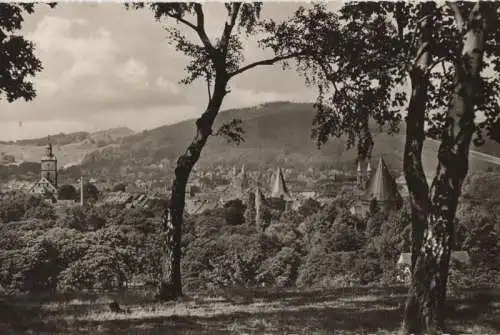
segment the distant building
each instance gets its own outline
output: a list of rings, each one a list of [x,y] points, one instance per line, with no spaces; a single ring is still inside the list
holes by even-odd
[[[47,146],[45,154],[41,159],[41,179],[45,178],[57,189],[58,185],[57,164],[57,159],[53,152],[52,144],[49,138],[49,142]]]
[[[52,144],[49,139],[48,144],[46,148],[45,154],[41,157],[41,179],[30,188],[29,192],[32,193],[51,197],[55,199],[57,195],[58,180],[57,167],[57,159],[53,152]]]
[[[402,203],[402,198],[399,192],[396,182],[387,167],[382,157],[380,157],[376,171],[372,174],[370,174],[370,165],[368,165],[367,172],[368,179],[365,185],[362,185],[364,193],[361,199],[354,206],[350,208],[350,212],[354,215],[365,217],[370,211],[370,206],[375,202],[381,210],[389,210],[397,207]],[[358,184],[365,182],[360,171],[360,166],[358,163]]]
[[[289,191],[284,178],[282,171],[280,167],[278,167],[275,174],[274,175],[274,179],[272,185],[271,198],[275,198],[284,200],[288,202],[292,202],[292,198]]]
[[[229,186],[224,187],[224,191],[221,191],[222,195],[220,198],[220,203],[225,203],[229,201],[239,199],[243,201],[245,200],[247,196],[246,192],[247,192],[250,185],[250,182],[244,165],[239,174],[234,175],[235,167],[233,169],[233,177],[231,182]]]

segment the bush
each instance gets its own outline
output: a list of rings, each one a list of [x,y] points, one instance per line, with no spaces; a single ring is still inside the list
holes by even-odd
[[[261,264],[261,273],[260,275],[261,281],[267,285],[271,285],[277,287],[290,287],[295,285],[301,260],[300,255],[293,249],[289,247],[284,247],[274,256],[269,258]]]
[[[62,291],[70,291],[88,289],[100,289],[109,290],[123,287],[131,277],[131,271],[128,263],[129,253],[123,249],[117,249],[104,245],[93,245],[84,256],[71,264],[60,274],[59,279],[58,288]]]
[[[112,189],[112,192],[126,192],[126,185],[122,183],[117,183],[119,184],[114,185]]]
[[[245,214],[246,207],[241,200],[237,199],[238,200],[232,200],[228,202],[224,205],[226,223],[229,225],[239,225],[244,223],[245,221],[244,212]]]
[[[1,268],[0,281],[0,285],[9,292],[13,293],[22,292],[31,292],[54,291],[57,283],[57,277],[62,269],[59,259],[59,253],[54,244],[47,240],[43,239],[23,249],[5,251],[4,249],[0,253],[0,262]]]
[[[359,283],[362,285],[370,284],[379,281],[382,277],[383,272],[380,255],[374,250],[365,250],[359,254],[356,260],[354,271],[359,280]]]
[[[63,200],[78,200],[79,196],[76,189],[73,185],[65,184],[60,187],[58,191],[58,199]]]
[[[302,264],[299,268],[296,284],[299,287],[328,287],[339,284],[345,285],[344,279],[348,278],[353,279],[352,270],[355,263],[355,252],[327,252],[324,247],[319,246],[311,250]]]
[[[25,207],[26,203],[24,195],[20,194],[13,194],[15,195],[10,195],[1,199],[0,204],[0,220],[3,222],[11,222],[20,221],[23,217],[25,213],[26,209]]]

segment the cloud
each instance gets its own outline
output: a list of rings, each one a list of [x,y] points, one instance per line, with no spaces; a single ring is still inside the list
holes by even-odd
[[[27,37],[34,40],[36,45],[39,56],[43,63],[51,65],[51,76],[58,76],[64,85],[71,84],[77,79],[82,76],[95,76],[101,74],[106,67],[112,63],[119,51],[118,47],[112,38],[110,32],[102,28],[98,28],[94,31],[87,29],[78,29],[80,26],[87,27],[87,20],[80,18],[71,19],[48,15],[41,19],[33,33]],[[68,68],[59,69],[55,61],[62,58],[68,66],[68,60],[71,64]]]
[[[19,137],[32,137],[44,132],[86,130],[93,130],[124,125],[135,128],[158,126],[198,116],[205,108],[207,101],[206,82],[200,81],[187,86],[179,85],[178,81],[185,76],[184,69],[187,63],[187,58],[170,46],[162,23],[156,21],[149,10],[127,11],[122,4],[110,3],[62,3],[53,9],[43,9],[26,18],[25,35],[36,43],[36,52],[45,69],[33,79],[38,95],[32,102],[17,101],[11,104],[1,103],[0,124],[1,138],[15,136],[13,129],[19,130]],[[254,105],[275,100],[314,101],[314,92],[306,88],[302,79],[293,71],[283,72],[279,65],[258,67],[231,80],[230,86],[231,93],[225,98],[223,109]],[[207,10],[206,21],[208,34],[214,38],[219,36],[226,18],[223,3],[212,3],[205,6]],[[265,4],[262,16],[278,20],[293,14],[299,3]],[[257,50],[254,37],[246,46],[245,55],[247,63],[273,55],[267,51]],[[18,129],[18,121],[23,121],[25,130]]]
[[[148,76],[148,67],[143,63],[133,58],[132,57],[120,66],[115,69],[117,77],[132,85],[142,88],[147,87],[149,84],[147,76]]]
[[[45,114],[45,116],[82,118],[94,114],[105,115],[108,109],[134,109],[147,108],[164,104],[175,105],[184,103],[185,99],[176,85],[163,75],[158,75],[158,71],[150,71],[146,60],[136,57],[142,53],[130,54],[130,49],[125,50],[115,37],[108,29],[90,24],[87,19],[79,17],[67,18],[48,15],[40,20],[30,38],[36,41],[38,53],[46,69],[35,81],[38,92],[37,103],[51,99],[52,111]],[[53,59],[65,59],[65,67],[59,68]]]
[[[247,89],[237,88],[232,88],[231,93],[227,97],[225,103],[226,104],[231,106],[231,108],[238,107],[245,107],[257,105],[268,102],[279,101],[304,102],[315,100],[313,92],[307,90],[292,92],[287,92],[267,91]]]
[[[179,85],[175,84],[164,76],[162,75],[156,79],[155,83],[158,87],[166,92],[173,94],[179,94],[180,92]]]

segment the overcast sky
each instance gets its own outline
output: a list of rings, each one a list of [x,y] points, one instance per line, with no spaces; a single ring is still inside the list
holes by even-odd
[[[123,5],[118,3],[60,3],[55,9],[41,4],[36,14],[26,18],[23,33],[36,44],[36,53],[45,68],[34,80],[38,93],[37,98],[27,103],[23,99],[11,104],[0,100],[0,140],[38,137],[61,132],[92,131],[120,126],[127,126],[134,130],[147,129],[195,117],[205,108],[207,99],[205,82],[194,83],[188,87],[179,85],[178,81],[183,78],[187,58],[170,47],[166,41],[167,34],[148,10],[126,11]],[[279,100],[314,101],[315,91],[306,87],[302,78],[292,71],[283,72],[279,65],[259,67],[231,80],[231,92],[225,99],[223,109],[256,105],[260,103]],[[222,3],[205,4],[207,29],[210,37],[219,36],[225,20],[225,11]],[[290,16],[303,2],[265,3],[262,16],[281,20]],[[268,51],[261,50],[251,41],[247,41],[245,53],[247,63],[273,55]],[[332,9],[338,8],[341,2],[329,3]]]

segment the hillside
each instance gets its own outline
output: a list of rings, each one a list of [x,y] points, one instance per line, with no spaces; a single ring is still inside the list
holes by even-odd
[[[54,152],[58,159],[60,167],[78,164],[81,162],[85,155],[100,148],[115,145],[124,137],[135,133],[131,129],[123,127],[118,127],[93,133],[85,132],[77,132],[66,134],[62,133],[49,136],[53,146]],[[42,138],[26,139],[8,142],[0,142],[0,153],[2,153],[2,157],[8,157],[8,159],[2,159],[3,164],[18,162],[39,162],[40,159],[44,152],[43,147],[47,144],[48,140],[47,136]]]
[[[310,137],[311,127],[315,111],[311,104],[276,102],[255,107],[224,111],[218,116],[217,127],[223,122],[235,118],[242,119],[245,132],[245,142],[240,145],[228,144],[225,139],[218,137],[210,138],[199,162],[201,166],[222,162],[231,164],[236,163],[262,167],[276,165],[301,167],[318,166],[330,166],[340,168],[352,168],[356,155],[355,150],[345,150],[345,141],[335,138],[330,140],[328,144],[318,150]],[[184,151],[194,135],[193,119],[176,124],[164,126],[123,138],[122,143],[116,146],[103,148],[100,152],[90,153],[85,159],[83,165],[89,168],[106,168],[114,171],[125,163],[131,168],[153,164],[168,160],[172,163],[179,154]],[[375,146],[373,157],[383,156],[392,170],[401,170],[404,135],[387,135],[373,125]],[[428,177],[434,175],[438,144],[428,140],[425,145],[423,160]],[[470,171],[485,170],[494,165],[471,156]],[[488,153],[500,156],[500,145],[488,142]],[[481,147],[472,149],[480,151]]]

